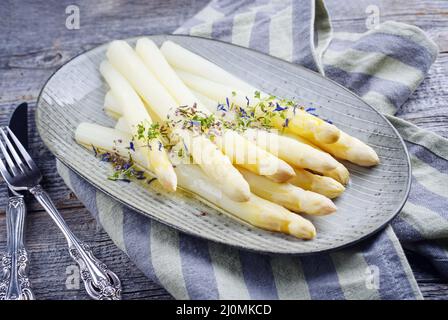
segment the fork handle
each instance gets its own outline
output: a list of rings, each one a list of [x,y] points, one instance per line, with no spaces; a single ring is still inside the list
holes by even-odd
[[[88,245],[78,240],[69,228],[50,198],[39,184],[29,190],[52,218],[64,235],[68,243],[70,255],[80,268],[80,274],[87,292],[92,299],[99,300],[119,300],[121,297],[121,284],[119,278],[111,271],[107,267],[103,262],[94,257],[92,251]]]
[[[9,198],[6,210],[7,236],[7,252],[2,257],[1,262],[3,273],[3,277],[0,283],[0,300],[34,300],[34,296],[31,290],[29,280],[27,275],[28,265],[28,256],[25,248],[23,239],[26,208],[23,196],[13,196]]]

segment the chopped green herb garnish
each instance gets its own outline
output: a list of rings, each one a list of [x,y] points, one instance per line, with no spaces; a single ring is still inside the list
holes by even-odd
[[[160,124],[158,123],[151,123],[151,124],[141,122],[143,123],[138,124],[137,129],[137,138],[138,140],[142,140],[146,142],[148,142],[161,136],[160,128]]]
[[[110,163],[113,169],[113,173],[107,177],[109,180],[118,181],[122,181],[129,182],[133,178],[140,180],[145,179],[144,171],[137,169],[134,163],[134,161],[131,155],[129,155],[129,159],[125,159],[121,157],[118,153],[112,152],[100,152],[98,148],[93,147],[96,156],[100,158],[101,161]]]

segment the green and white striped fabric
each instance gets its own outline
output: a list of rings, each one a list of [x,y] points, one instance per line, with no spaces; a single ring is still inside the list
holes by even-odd
[[[412,159],[413,171],[411,194],[401,214],[384,231],[352,247],[329,254],[301,257],[277,255],[269,256],[240,250],[189,236],[136,213],[100,192],[58,162],[58,171],[68,185],[96,218],[113,240],[150,279],[160,284],[177,299],[422,299],[421,294],[403,251],[403,245],[423,254],[443,275],[448,275],[447,251],[448,217],[448,141],[432,133],[423,130],[392,115],[408,98],[422,80],[436,57],[437,47],[419,28],[403,24],[387,22],[365,33],[359,34],[338,32],[333,34],[328,14],[323,2],[319,0],[214,0],[176,32],[218,39],[255,49],[307,67],[322,73],[352,90],[387,115],[389,119],[406,141]]]

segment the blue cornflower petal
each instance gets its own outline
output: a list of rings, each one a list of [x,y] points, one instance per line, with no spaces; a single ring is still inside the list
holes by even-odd
[[[110,153],[105,153],[101,155],[101,161],[109,162],[110,160]]]
[[[244,109],[240,107],[239,110],[240,108],[240,112],[242,115],[242,117],[248,117],[247,113]]]
[[[274,111],[283,111],[287,109],[287,107],[282,107],[278,104],[280,103],[276,103],[276,109],[275,107]]]
[[[217,106],[217,110],[220,111],[227,111],[224,105],[222,104],[218,104]]]

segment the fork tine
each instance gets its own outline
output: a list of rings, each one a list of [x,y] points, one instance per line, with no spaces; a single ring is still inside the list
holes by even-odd
[[[22,156],[28,165],[31,169],[38,169],[35,163],[29,154],[23,146],[19,140],[15,135],[11,129],[7,126],[6,127],[6,128],[9,134],[14,141]]]
[[[6,168],[2,159],[0,157],[0,172],[3,178],[8,185],[9,185],[12,178],[10,174]]]
[[[2,141],[0,139],[0,147],[2,152],[9,167],[13,174],[14,175],[20,174],[20,170],[18,169],[16,165],[11,158]],[[3,163],[3,167],[4,166],[6,170],[6,168]]]
[[[0,128],[1,135],[2,135],[6,143],[6,145],[9,151],[17,164],[24,173],[28,170],[29,170],[25,165],[19,155],[15,149],[13,145],[4,131],[3,128]]]

